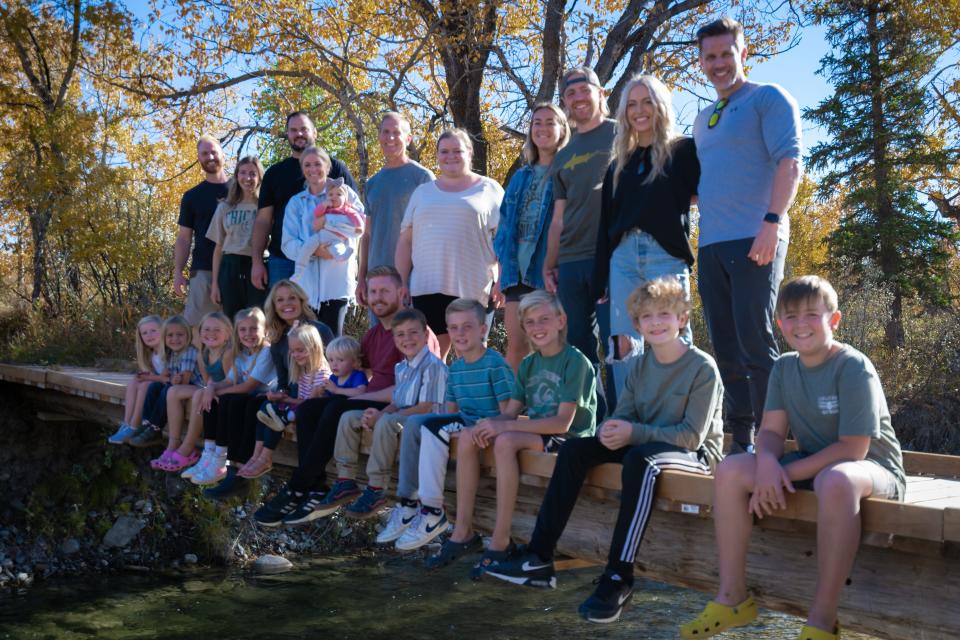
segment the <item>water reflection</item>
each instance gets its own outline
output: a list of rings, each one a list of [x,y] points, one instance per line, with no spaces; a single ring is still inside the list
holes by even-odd
[[[339,558],[299,562],[296,572],[263,578],[237,573],[200,572],[178,579],[131,575],[117,576],[43,586],[21,596],[0,597],[0,638],[61,640],[79,638],[128,639],[205,639],[326,638],[368,640],[501,638],[505,639],[676,639],[676,622],[696,615],[708,599],[702,594],[650,581],[642,582],[621,622],[611,625],[592,625],[576,617],[576,608],[591,592],[599,568],[560,572],[556,592],[514,587],[492,580],[476,583],[467,578],[468,565],[460,563],[433,573],[425,572],[419,559],[383,558]],[[793,639],[799,634],[800,619],[765,611],[760,624],[720,636],[725,639]],[[844,634],[844,639],[867,639],[866,635]]]

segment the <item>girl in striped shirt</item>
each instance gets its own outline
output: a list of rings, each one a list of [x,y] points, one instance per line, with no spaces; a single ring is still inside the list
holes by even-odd
[[[267,432],[258,427],[257,440],[264,442],[264,446],[274,448],[276,443],[267,441],[279,437],[288,424],[295,419],[295,408],[301,401],[324,395],[324,386],[331,373],[329,365],[325,357],[323,342],[318,331],[313,325],[305,323],[294,328],[288,333],[289,355],[289,379],[296,382],[291,384],[289,389],[281,389],[267,393],[267,398],[257,415],[260,422],[274,432],[276,436],[268,436]]]

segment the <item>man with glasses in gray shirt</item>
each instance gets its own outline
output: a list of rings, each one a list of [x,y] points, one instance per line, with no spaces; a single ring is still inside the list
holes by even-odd
[[[701,169],[699,192],[700,227],[698,265],[698,284],[707,324],[725,390],[725,421],[734,438],[733,452],[752,451],[753,434],[762,417],[769,373],[780,352],[774,334],[774,312],[777,294],[783,275],[789,235],[787,212],[795,197],[801,174],[801,128],[797,102],[778,85],[748,82],[743,66],[748,56],[741,24],[726,17],[703,26],[697,33],[701,69],[717,91],[718,100],[700,113],[694,122],[694,137]]]

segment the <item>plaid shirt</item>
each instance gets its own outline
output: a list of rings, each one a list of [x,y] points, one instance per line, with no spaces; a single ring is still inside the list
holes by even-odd
[[[200,386],[203,382],[198,363],[198,350],[191,345],[179,352],[175,352],[170,354],[167,365],[167,373],[172,375],[187,371],[191,371],[191,376],[188,384]]]
[[[434,404],[433,411],[439,411],[444,401],[448,371],[446,365],[436,356],[431,353],[427,344],[412,360],[405,359],[395,365],[395,376],[396,384],[392,397],[393,404],[400,409],[409,408],[421,402],[429,402]]]

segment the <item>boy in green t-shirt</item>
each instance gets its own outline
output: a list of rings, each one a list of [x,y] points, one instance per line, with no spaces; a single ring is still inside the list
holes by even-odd
[[[644,283],[629,295],[626,307],[632,321],[650,348],[633,361],[614,415],[599,427],[598,436],[567,441],[560,450],[553,474],[537,518],[536,526],[525,551],[487,571],[487,575],[517,584],[555,588],[554,551],[571,514],[589,469],[605,463],[623,463],[619,514],[612,534],[607,564],[593,594],[578,608],[582,617],[594,623],[615,622],[633,593],[635,559],[648,522],[660,472],[666,468],[705,474],[721,459],[723,386],[713,357],[683,342],[690,307],[684,290],[677,278],[663,278]]]
[[[536,290],[523,297],[518,308],[520,323],[534,351],[521,362],[511,397],[504,411],[499,416],[480,420],[461,440],[458,454],[473,453],[464,450],[466,437],[479,450],[493,444],[496,467],[497,497],[496,524],[489,546],[470,576],[477,580],[484,571],[507,558],[512,550],[510,535],[520,476],[518,453],[524,450],[553,452],[567,437],[591,436],[595,429],[596,401],[596,376],[590,361],[576,348],[566,343],[566,316],[556,296],[543,290]],[[526,408],[526,418],[519,417]]]
[[[861,529],[860,500],[867,497],[902,499],[906,488],[902,456],[875,368],[865,355],[832,338],[841,318],[835,290],[825,279],[807,275],[784,284],[777,302],[777,323],[793,352],[780,356],[771,372],[762,424],[756,440],[756,455],[731,455],[718,467],[715,484],[714,515],[719,561],[719,593],[698,618],[680,627],[683,639],[707,638],[730,628],[746,625],[757,617],[757,608],[746,589],[745,566],[753,515],[762,518],[786,507],[784,492],[812,488],[818,496],[818,581],[813,603],[800,636],[801,640],[832,640],[838,637],[837,612],[842,589],[851,570],[859,544]],[[789,429],[797,440],[799,452],[784,455],[784,443]]]

